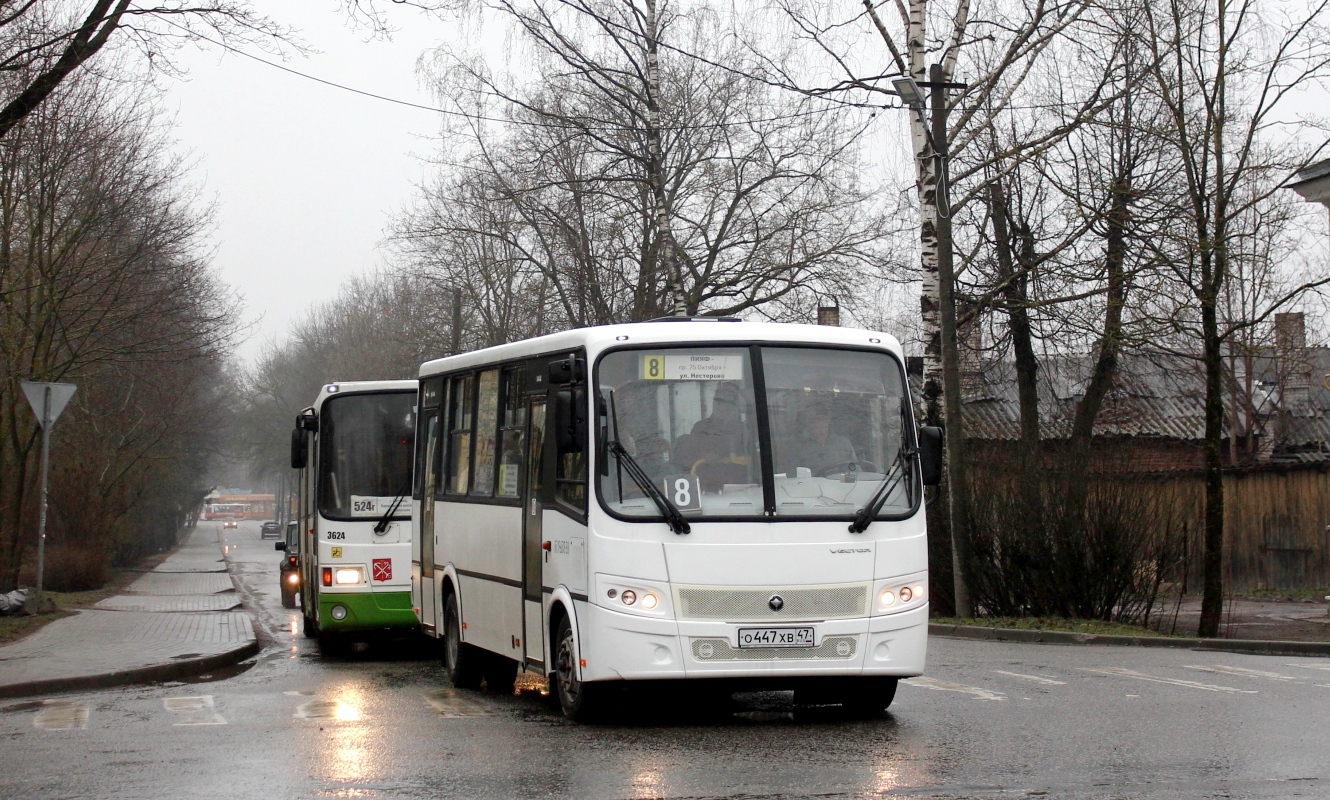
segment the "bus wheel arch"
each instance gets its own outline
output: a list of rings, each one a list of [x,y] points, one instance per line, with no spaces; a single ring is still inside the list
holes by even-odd
[[[461,617],[459,595],[451,581],[446,580],[442,593],[442,663],[446,678],[458,688],[474,689],[479,687],[484,677],[484,661],[482,652],[462,640]]]

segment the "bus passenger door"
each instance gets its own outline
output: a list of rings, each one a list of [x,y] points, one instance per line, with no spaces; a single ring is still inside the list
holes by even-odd
[[[527,438],[526,480],[523,495],[523,563],[524,655],[527,665],[544,668],[545,634],[543,623],[543,566],[544,556],[542,530],[543,507],[541,502],[542,458],[545,430],[546,402],[544,398],[530,400],[528,418],[530,427]]]
[[[419,615],[423,628],[437,633],[436,600],[439,594],[435,585],[435,494],[437,463],[437,453],[440,441],[440,413],[436,410],[430,412],[424,426],[426,437],[424,445],[423,474],[419,531],[420,535],[420,581],[419,594],[420,610]]]

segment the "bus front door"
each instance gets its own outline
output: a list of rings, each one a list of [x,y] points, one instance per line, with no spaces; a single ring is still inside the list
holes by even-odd
[[[543,669],[545,644],[543,620],[543,562],[545,554],[543,549],[542,526],[543,509],[541,501],[542,461],[545,425],[546,401],[542,398],[529,401],[529,429],[527,438],[528,448],[526,467],[527,472],[523,500],[523,563],[524,655],[527,665]]]

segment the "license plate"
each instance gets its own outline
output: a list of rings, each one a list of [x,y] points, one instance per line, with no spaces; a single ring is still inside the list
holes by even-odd
[[[809,648],[814,647],[814,629],[810,627],[799,627],[795,628],[742,628],[738,630],[738,648],[767,648],[776,647]]]

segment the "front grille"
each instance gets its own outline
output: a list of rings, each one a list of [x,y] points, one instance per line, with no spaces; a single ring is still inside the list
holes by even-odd
[[[857,649],[857,638],[853,636],[826,636],[820,645],[812,648],[735,648],[724,638],[698,638],[692,640],[691,649],[694,658],[699,661],[761,661],[803,659],[849,659],[854,657]]]
[[[792,620],[811,621],[867,616],[870,588],[868,584],[840,584],[836,585],[801,587],[678,587],[676,602],[680,619],[722,620],[729,622],[756,622]],[[784,603],[779,610],[773,610],[769,604],[773,596],[779,596]]]

